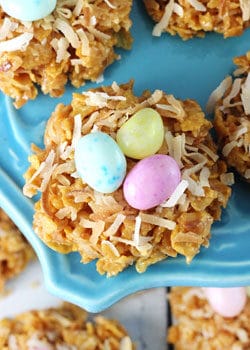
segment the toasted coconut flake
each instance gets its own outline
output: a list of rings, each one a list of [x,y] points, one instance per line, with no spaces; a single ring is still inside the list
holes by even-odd
[[[241,91],[242,91],[241,95],[241,99],[243,106],[245,114],[248,115],[250,114],[250,73],[248,73],[247,77],[244,83],[241,87]]]
[[[81,137],[81,131],[82,123],[82,119],[80,114],[77,114],[74,118],[74,127],[72,139],[72,146],[74,150],[76,146]]]
[[[171,106],[175,109],[176,116],[178,117],[177,119],[181,120],[185,117],[185,113],[186,114],[180,101],[176,99],[173,95],[169,95],[168,97],[167,95],[167,100]]]
[[[96,245],[98,241],[100,235],[103,233],[105,225],[105,222],[101,220],[97,221],[91,221],[84,218],[83,217],[80,221],[80,225],[85,228],[91,228],[92,230],[92,234],[89,240],[94,245]]]
[[[151,239],[151,237],[140,237],[140,240],[139,245],[135,244],[134,240],[125,239],[120,237],[113,236],[110,238],[114,241],[115,241],[128,245],[132,246],[139,250],[140,252],[145,251],[145,252],[151,249],[152,249],[152,244],[149,243],[149,242]]]
[[[206,8],[200,1],[196,0],[187,0],[193,8],[194,7],[197,11],[206,12],[207,10]]]
[[[159,206],[164,207],[174,207],[177,203],[185,191],[188,187],[188,183],[186,180],[182,180],[178,185],[168,200],[164,202]]]
[[[122,338],[120,344],[120,350],[133,350],[133,345],[131,340],[129,336],[126,336]]]
[[[100,31],[93,27],[88,27],[88,31],[92,34],[97,38],[101,40],[108,40],[112,37],[111,36]]]
[[[244,21],[248,21],[250,18],[250,0],[240,0],[240,7],[242,11],[243,22]]]
[[[70,44],[71,42],[72,47],[76,49],[80,46],[80,41],[77,35],[74,30],[69,23],[65,20],[58,18],[57,18],[54,24],[54,28],[63,33],[63,34],[68,41]]]
[[[203,150],[215,163],[218,159],[220,157],[216,154],[208,147],[204,144],[201,143],[199,146],[199,149]]]
[[[154,225],[161,226],[159,227],[164,227],[170,230],[172,230],[175,228],[176,224],[175,222],[170,220],[161,218],[157,216],[143,213],[140,213],[140,215],[142,222],[148,223]]]
[[[199,182],[202,187],[210,187],[209,180],[210,175],[211,173],[208,167],[203,167],[200,173]]]
[[[0,42],[0,52],[6,52],[21,51],[25,51],[27,47],[32,39],[34,35],[31,33],[26,32],[12,39],[5,41]]]
[[[111,96],[105,93],[101,92],[97,92],[87,91],[88,92],[83,92],[82,94],[87,97],[85,101],[88,106],[96,106],[100,108],[106,107],[107,106],[107,102],[108,100],[121,101],[125,101],[126,99],[126,97],[122,96]]]
[[[186,155],[185,146],[185,134],[178,135],[174,137],[170,131],[167,131],[165,134],[165,139],[167,143],[168,148],[168,152],[170,156],[174,158],[177,163],[180,167],[181,169],[183,166],[183,164],[181,160],[184,155]]]
[[[230,186],[234,184],[235,182],[234,178],[234,174],[231,172],[229,173],[225,173],[220,175],[220,179],[223,184]]]
[[[104,0],[104,1],[111,9],[115,9],[118,7],[114,5],[108,0]]]
[[[242,125],[240,125],[236,130],[236,131],[229,135],[229,140],[231,141],[235,140],[235,141],[237,140],[243,135],[248,132],[248,128],[246,126]]]
[[[79,37],[81,41],[81,52],[83,56],[89,56],[90,54],[90,49],[89,40],[87,35],[83,29],[82,28],[77,30],[77,34]],[[80,59],[80,63],[81,65],[81,61]]]
[[[19,350],[19,346],[18,346],[16,337],[12,334],[10,334],[8,338],[8,349],[11,350]]]
[[[239,94],[241,87],[242,78],[238,78],[233,81],[233,83],[232,88],[229,94],[223,100],[223,106],[224,108],[231,107],[231,100]]]
[[[40,340],[36,334],[35,334],[27,341],[27,345],[28,349],[38,349],[49,350],[53,350],[53,347],[48,342],[44,340]]]
[[[30,187],[33,187],[32,182],[39,176],[43,179],[40,188],[41,193],[45,190],[54,169],[57,165],[56,164],[53,166],[54,161],[55,157],[55,151],[51,150],[48,155],[44,162],[41,163],[39,167],[32,176],[26,183],[23,188],[23,193],[29,197],[33,195],[30,192]]]
[[[69,207],[65,207],[58,210],[55,215],[57,218],[61,220],[67,217],[70,217],[72,221],[76,220],[77,216],[77,212],[75,208],[71,207],[67,206]]]
[[[102,245],[106,245],[111,249],[115,256],[120,257],[120,253],[119,252],[112,242],[104,240],[103,242],[102,240]]]
[[[105,236],[109,237],[113,235],[117,232],[121,225],[124,221],[126,217],[126,216],[120,213],[119,212],[114,221],[110,226],[104,233]]]
[[[150,97],[146,100],[149,105],[154,105],[158,103],[161,99],[163,95],[163,91],[162,90],[158,90],[158,89],[154,91]]]
[[[206,300],[206,297],[202,289],[200,288],[190,288],[183,296],[183,301],[186,303],[187,302],[195,296],[196,296],[201,299],[204,300]]]
[[[250,179],[250,169],[247,169],[244,174],[244,176],[246,179]]]
[[[230,154],[233,149],[233,148],[238,147],[238,145],[237,141],[234,140],[230,142],[225,145],[222,150],[222,154],[226,157]]]
[[[154,27],[152,34],[153,36],[157,36],[160,37],[164,29],[168,27],[169,22],[174,10],[174,0],[170,0],[168,4],[165,7],[164,13],[161,19]]]
[[[225,78],[220,84],[211,94],[209,98],[207,103],[206,108],[207,113],[212,113],[214,110],[216,103],[224,96],[225,92],[229,89],[232,84],[232,78],[233,77],[229,76]]]
[[[59,39],[55,38],[51,41],[51,45],[55,51],[57,56],[56,57],[56,62],[59,63],[63,61],[63,60],[67,60],[70,56],[69,52],[67,50],[69,46],[69,43],[67,39],[63,37],[58,40]]]
[[[75,7],[73,11],[73,15],[76,17],[78,17],[80,15],[83,8],[84,4],[82,0],[77,0],[76,6]]]
[[[185,179],[188,183],[188,190],[195,196],[204,197],[205,195],[205,193],[201,185],[192,179],[188,174],[184,173],[183,174],[183,179]]]
[[[5,17],[2,25],[0,29],[0,40],[4,40],[9,37],[12,33],[14,31],[17,29],[18,25],[16,22],[12,22],[9,17]]]
[[[138,246],[140,242],[140,235],[141,221],[142,221],[140,216],[138,215],[135,220],[135,226],[134,230],[133,239],[135,243],[136,246]]]
[[[184,13],[183,7],[177,3],[174,3],[174,5],[173,12],[177,14],[179,17],[183,17]]]

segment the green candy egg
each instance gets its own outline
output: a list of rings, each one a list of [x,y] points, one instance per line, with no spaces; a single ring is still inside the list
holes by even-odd
[[[151,108],[143,108],[137,112],[126,122],[120,128],[117,133],[117,142],[119,146],[125,155],[132,158],[137,159],[142,159],[152,155],[156,153],[160,148],[163,142],[164,138],[164,127],[162,119],[158,112]]]

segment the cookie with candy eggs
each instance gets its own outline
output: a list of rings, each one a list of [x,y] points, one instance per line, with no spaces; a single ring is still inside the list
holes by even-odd
[[[223,34],[224,38],[241,35],[245,28],[249,27],[250,14],[248,2],[243,0],[223,0],[225,1],[217,0],[213,1],[207,0],[180,0],[176,1],[172,0],[144,0],[145,5],[148,13],[156,23],[153,30],[153,36],[160,36],[164,31],[174,35],[178,34],[184,41],[195,36],[204,37],[206,32],[215,32]]]
[[[45,309],[27,311],[16,315],[12,318],[0,319],[0,343],[3,350],[12,349],[27,350],[25,349],[44,350],[58,349],[65,350],[73,349],[96,350],[107,349],[118,350],[122,349],[129,350],[135,350],[135,345],[132,341],[125,327],[117,320],[111,320],[99,314],[94,317],[89,317],[86,311],[72,304],[64,303],[61,306]]]
[[[176,257],[178,253],[184,255],[189,263],[199,251],[201,246],[208,247],[212,222],[220,218],[221,208],[226,206],[231,190],[226,183],[227,178],[225,162],[218,159],[216,148],[209,133],[212,124],[206,119],[199,105],[193,100],[181,101],[159,89],[153,92],[146,91],[139,97],[133,94],[133,81],[120,86],[115,83],[110,86],[100,88],[73,95],[72,103],[66,106],[59,104],[48,121],[44,138],[45,149],[33,146],[33,153],[29,156],[30,166],[25,175],[24,195],[31,197],[40,192],[42,197],[35,203],[34,228],[37,235],[50,247],[62,253],[77,251],[81,254],[83,264],[97,259],[97,269],[99,273],[114,276],[133,263],[138,272],[144,272],[148,266],[168,257]]]
[[[211,113],[215,109],[214,118],[214,126],[217,134],[219,147],[220,147],[222,154],[229,166],[233,168],[241,175],[243,179],[249,182],[250,180],[250,52],[246,54],[246,55],[234,58],[234,62],[238,67],[235,72],[233,77],[229,76],[224,79],[211,95],[208,104],[208,109]]]
[[[13,99],[15,107],[19,108],[31,99],[35,99],[38,93],[37,84],[44,94],[48,94],[52,97],[58,97],[62,95],[68,80],[75,87],[83,86],[86,80],[97,81],[101,79],[104,69],[118,58],[113,48],[120,46],[127,49],[131,47],[132,40],[129,31],[132,23],[129,16],[131,11],[132,1],[114,0],[81,1],[77,0],[68,1],[58,0],[27,0],[23,1],[13,0],[0,0],[0,90]]]
[[[225,349],[248,349],[250,346],[250,300],[246,287],[230,288],[202,288],[176,287],[171,289],[169,299],[172,313],[174,317],[174,324],[169,328],[167,337],[169,343],[174,345],[175,349],[184,350],[198,350],[203,349],[212,350],[216,349],[220,350]]]
[[[6,281],[16,276],[22,272],[30,261],[35,257],[33,250],[24,237],[15,225],[2,209],[0,209],[0,292],[2,292],[4,288]]]

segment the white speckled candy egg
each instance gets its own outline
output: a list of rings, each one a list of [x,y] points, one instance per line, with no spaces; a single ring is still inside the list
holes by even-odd
[[[95,190],[104,193],[112,193],[121,185],[126,174],[126,159],[116,142],[108,135],[102,132],[93,132],[82,137],[77,144],[75,150],[75,161],[76,169],[82,180]]]
[[[127,202],[134,208],[142,210],[146,210],[154,207],[160,204],[171,196],[179,183],[181,178],[180,168],[174,159],[168,155],[156,154],[139,161],[128,174],[124,182],[123,188],[124,196]]]
[[[56,0],[0,0],[0,3],[4,11],[9,15],[19,20],[26,21],[33,21],[38,20],[44,18],[53,12],[56,6]]]
[[[235,317],[239,315],[244,308],[247,300],[247,295],[245,287],[238,287],[234,288],[203,288],[205,294],[213,310],[219,314],[224,317]]]

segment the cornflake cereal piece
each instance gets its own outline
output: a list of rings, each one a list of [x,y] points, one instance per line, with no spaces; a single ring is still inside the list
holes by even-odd
[[[224,81],[228,80],[228,84],[223,84],[219,85],[226,87],[221,90],[221,94],[217,95],[220,98],[214,100],[215,113],[214,124],[218,137],[218,141],[223,155],[229,166],[235,168],[240,175],[246,180],[250,181],[250,51],[244,56],[238,57],[234,59],[234,63],[239,67],[235,72],[235,78],[227,77]]]
[[[224,38],[241,35],[244,29],[249,26],[250,12],[250,4],[249,0],[192,0],[144,0],[145,5],[148,13],[156,23],[153,32],[153,36],[160,36],[164,31],[174,35],[178,34],[182,39],[186,40],[195,36],[204,37],[205,33],[213,31],[223,34]]]
[[[0,293],[3,289],[6,281],[22,272],[30,260],[35,257],[33,250],[24,237],[17,228],[7,215],[0,208]]]
[[[65,253],[79,250],[84,264],[97,258],[97,269],[100,274],[116,275],[134,262],[137,272],[144,272],[148,266],[168,257],[176,257],[178,253],[184,255],[189,263],[199,251],[201,246],[208,247],[212,222],[220,218],[222,206],[226,205],[232,190],[219,179],[227,169],[224,161],[218,160],[215,146],[209,134],[211,123],[207,121],[199,105],[193,100],[180,101],[160,90],[151,93],[147,90],[139,98],[133,94],[133,82],[119,86],[115,83],[110,87],[105,87],[74,95],[70,106],[58,105],[48,122],[44,136],[45,150],[33,145],[33,154],[28,158],[31,164],[25,175],[26,183],[24,187],[24,194],[30,197],[34,196],[37,192],[41,192],[41,199],[35,204],[34,229],[37,234],[47,245],[56,250]],[[157,153],[171,155],[180,166],[184,187],[178,189],[169,203],[146,211],[140,211],[129,206],[124,198],[122,187],[110,194],[102,194],[91,189],[81,180],[76,172],[74,158],[74,147],[76,139],[96,129],[116,138],[116,133],[123,124],[139,110],[146,107],[153,108],[161,115],[165,130],[164,142]],[[139,161],[127,158],[127,173]]]
[[[176,322],[168,331],[168,342],[174,345],[177,350],[199,350],[203,349],[210,350],[220,350],[224,349],[237,350],[244,350],[250,348],[250,300],[248,296],[247,303],[243,311],[237,317],[231,318],[225,318],[214,312],[206,299],[202,289],[198,288],[177,287],[172,289],[169,297],[171,309]]]
[[[61,307],[44,310],[36,310],[24,313],[17,316],[13,319],[4,319],[0,321],[0,346],[2,350],[15,349],[21,350],[32,349],[37,349],[49,350],[53,349],[64,350],[75,350],[79,349],[90,350],[101,350],[105,349],[120,350],[131,350],[135,349],[133,344],[125,329],[116,320],[108,320],[100,315],[96,316],[93,323],[87,320],[87,313],[83,310],[75,306],[65,302]]]
[[[86,80],[98,81],[105,68],[119,57],[114,51],[114,47],[130,48],[132,41],[129,31],[132,22],[129,17],[132,1],[114,0],[110,1],[104,0],[91,1],[75,0],[57,0],[57,4],[53,13],[43,19],[31,22],[23,22],[8,16],[0,5],[0,89],[15,100],[14,106],[19,108],[30,99],[34,99],[38,93],[36,84],[40,85],[43,93],[48,94],[52,97],[57,97],[63,94],[66,83],[69,79],[74,87],[81,87]]]

